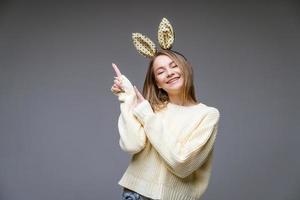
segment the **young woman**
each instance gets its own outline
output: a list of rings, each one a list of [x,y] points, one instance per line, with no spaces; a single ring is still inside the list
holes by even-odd
[[[192,67],[182,54],[168,49],[162,49],[154,53],[151,58],[145,80],[142,95],[120,71],[114,63],[113,65],[116,75],[111,91],[117,95],[120,102],[121,113],[118,119],[118,126],[120,137],[119,144],[122,150],[132,155],[131,161],[127,169],[119,183],[124,189],[121,199],[136,200],[151,199],[174,200],[195,200],[199,199],[207,188],[211,172],[213,149],[218,127],[219,118],[220,114],[217,108],[208,106],[201,102],[197,102],[194,89]]]

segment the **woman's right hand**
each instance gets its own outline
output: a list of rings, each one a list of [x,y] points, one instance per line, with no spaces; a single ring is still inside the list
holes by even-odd
[[[111,91],[115,94],[120,93],[118,92],[123,92],[124,90],[122,84],[122,77],[121,77],[122,75],[120,71],[117,66],[117,64],[116,66],[113,62],[112,65],[112,66],[117,76],[115,77],[113,86],[111,87]]]

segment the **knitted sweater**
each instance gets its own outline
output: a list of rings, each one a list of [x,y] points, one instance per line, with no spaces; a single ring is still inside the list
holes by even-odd
[[[147,99],[135,107],[136,97],[133,87],[129,80],[122,74],[122,82],[124,91],[117,93],[120,104],[121,113],[118,119],[118,126],[120,137],[119,144],[122,150],[132,155],[131,161],[127,169],[118,184],[152,199],[171,200],[196,200],[200,198],[207,188],[211,172],[213,149],[218,127],[219,117],[220,115],[218,109],[206,105],[202,103],[187,107],[174,104],[168,103],[166,108],[158,112],[154,113]]]

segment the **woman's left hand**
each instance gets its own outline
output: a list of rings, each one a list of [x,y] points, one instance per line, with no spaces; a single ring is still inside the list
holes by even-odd
[[[136,94],[137,100],[137,104],[135,106],[139,105],[139,104],[145,100],[145,99],[142,95],[138,90],[135,85],[134,88]]]

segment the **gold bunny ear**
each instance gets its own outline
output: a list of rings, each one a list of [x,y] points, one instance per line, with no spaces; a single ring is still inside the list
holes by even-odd
[[[153,58],[157,50],[155,44],[149,38],[145,36],[140,33],[132,33],[132,37],[134,45],[138,52],[142,55],[148,58]]]
[[[170,23],[166,18],[163,18],[159,25],[158,32],[158,41],[162,49],[171,49],[172,45],[174,42],[175,36],[172,25]]]

